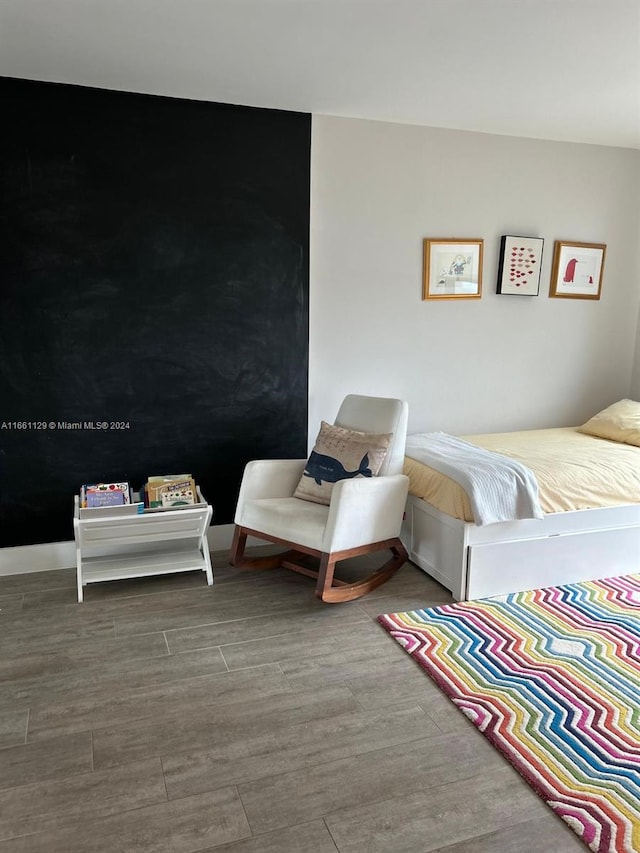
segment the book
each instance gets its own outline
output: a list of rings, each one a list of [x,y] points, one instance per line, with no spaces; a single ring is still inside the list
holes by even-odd
[[[86,508],[90,508],[110,506],[122,506],[128,503],[125,499],[125,494],[118,489],[106,491],[97,491],[93,492],[89,491],[86,494]]]
[[[159,495],[162,507],[188,505],[192,505],[198,502],[198,498],[194,479],[190,479],[163,486],[159,489]]]
[[[163,495],[167,495],[173,490],[178,492],[172,500],[181,502],[174,505],[197,503],[197,492],[194,479],[191,474],[182,474],[172,475],[166,475],[149,477],[144,488],[145,505],[151,508],[173,505],[163,500]],[[190,488],[193,500],[189,500],[188,489]],[[185,499],[181,500],[180,491]]]
[[[129,483],[125,482],[120,482],[116,483],[99,483],[85,484],[81,487],[80,496],[80,507],[85,508],[125,505],[131,504],[131,492]]]

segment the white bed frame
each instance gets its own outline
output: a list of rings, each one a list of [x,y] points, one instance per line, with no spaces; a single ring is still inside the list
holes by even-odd
[[[455,600],[472,600],[543,587],[629,574],[640,570],[640,504],[549,514],[543,519],[531,519],[480,526],[448,516],[421,499],[409,495],[401,537],[412,562],[450,590]]]

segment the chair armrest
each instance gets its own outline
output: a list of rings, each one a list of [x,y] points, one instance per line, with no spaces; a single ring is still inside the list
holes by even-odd
[[[368,478],[356,478],[339,481],[333,488],[322,550],[326,552],[341,551],[397,537],[400,532],[409,486],[409,478],[402,474]]]
[[[248,463],[245,468],[241,485],[235,515],[235,524],[241,524],[240,518],[243,506],[246,501],[258,499],[292,497],[298,483],[303,473],[307,460],[281,460],[255,460]]]

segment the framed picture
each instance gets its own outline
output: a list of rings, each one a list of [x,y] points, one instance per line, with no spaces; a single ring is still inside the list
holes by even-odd
[[[607,245],[602,244],[561,241],[555,241],[549,297],[554,297],[588,299],[600,300],[604,263]]]
[[[424,256],[423,299],[461,299],[480,298],[482,285],[483,239],[467,239],[445,238],[443,239],[424,239]]]
[[[502,294],[532,296],[537,296],[539,291],[543,246],[544,242],[543,238],[537,238],[503,235],[501,241],[497,286],[497,293]]]

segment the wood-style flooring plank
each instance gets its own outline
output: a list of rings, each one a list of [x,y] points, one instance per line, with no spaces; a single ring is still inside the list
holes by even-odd
[[[4,619],[9,614],[13,614],[20,611],[22,609],[24,598],[24,594],[2,595],[0,597],[0,618]]]
[[[155,725],[164,718],[184,715],[188,717],[201,709],[240,701],[250,703],[279,694],[292,692],[290,685],[276,665],[268,665],[247,670],[221,673],[171,681],[145,687],[104,691],[90,696],[64,702],[33,705],[30,710],[27,741],[31,742],[76,731],[89,730],[96,732],[105,728],[125,727],[130,723]]]
[[[84,639],[62,640],[51,650],[47,650],[46,638],[36,637],[30,646],[31,651],[26,651],[28,644],[26,640],[21,644],[3,646],[3,657],[0,661],[0,684],[5,681],[55,674],[65,671],[77,670],[87,665],[110,662],[120,662],[169,654],[165,638],[161,632],[133,638],[115,638],[111,636],[100,638],[92,637]]]
[[[13,745],[25,744],[26,738],[27,725],[29,717],[29,708],[10,707],[5,709],[0,708],[0,748]]]
[[[357,807],[363,803],[377,803],[393,797],[403,797],[411,790],[434,788],[447,782],[456,782],[484,775],[491,775],[502,765],[502,759],[486,740],[478,743],[475,730],[455,737],[440,735],[360,754],[349,758],[323,763],[307,769],[280,774],[239,785],[238,789],[254,834],[264,832],[328,815],[335,811]]]
[[[381,687],[390,668],[403,668],[408,674],[416,671],[416,665],[396,642],[379,644],[379,638],[375,625],[371,625],[371,636],[376,638],[375,644],[359,643],[353,646],[335,648],[316,655],[312,647],[307,654],[281,660],[280,665],[294,690],[303,690],[339,682],[348,682],[366,672],[370,676],[378,679]]]
[[[59,602],[54,607],[51,601],[41,600],[37,604],[33,596],[25,596],[25,603],[22,614],[32,615],[37,609],[41,613],[50,613],[55,619],[60,619],[60,610],[63,610],[65,618],[83,618],[87,620],[141,613],[145,614],[160,610],[178,609],[200,605],[208,599],[211,588],[198,586],[193,588],[157,591],[117,597],[86,598],[82,603],[78,603],[75,595],[71,601]],[[48,595],[43,592],[41,599]]]
[[[148,761],[133,763],[107,770],[88,772],[51,780],[36,782],[0,792],[0,840],[41,832],[50,832],[68,825],[76,821],[116,814],[167,800],[160,759],[153,759]]]
[[[297,585],[279,590],[268,588],[252,591],[252,595],[242,595],[235,590],[232,598],[225,600],[212,589],[208,601],[197,606],[180,611],[168,610],[119,617],[115,618],[115,631],[117,636],[123,637],[211,624],[262,615],[294,610],[309,601],[308,594]]]
[[[234,669],[277,661],[300,660],[300,649],[306,645],[306,654],[319,657],[336,652],[340,654],[347,648],[368,646],[370,656],[375,656],[377,650],[387,649],[389,645],[388,638],[369,620],[350,624],[350,617],[347,624],[339,624],[328,631],[322,628],[302,629],[287,635],[221,645],[220,648],[229,668]],[[329,607],[339,607],[339,605],[325,605]]]
[[[439,585],[422,591],[418,589],[404,593],[399,593],[395,595],[386,594],[373,597],[366,596],[361,602],[362,609],[369,615],[374,618],[379,615],[384,614],[417,610],[429,607],[434,607],[451,602],[451,595],[449,591]],[[384,589],[384,585],[377,590]]]
[[[75,734],[53,738],[39,743],[18,745],[0,749],[0,790],[26,785],[37,781],[59,779],[93,769],[92,756],[92,739],[91,732],[82,732]]]
[[[419,706],[407,704],[403,707],[371,712],[354,712],[325,718],[311,723],[307,722],[258,735],[246,734],[226,741],[205,752],[191,752],[163,757],[162,761],[169,798],[185,796],[230,784],[235,784],[328,762],[421,739],[427,736],[441,733]]]
[[[51,832],[41,832],[0,842],[0,853],[135,853],[195,853],[204,849],[249,836],[250,832],[242,806],[235,788],[222,788],[213,792],[93,819],[80,819],[69,825]]]
[[[32,615],[21,613],[0,621],[0,642],[4,655],[17,656],[23,654],[32,654],[44,650],[60,648],[77,640],[85,641],[94,638],[102,639],[114,637],[114,620],[108,617],[104,618],[73,614],[68,614],[62,622],[57,616],[41,614],[37,620]]]
[[[420,790],[407,791],[402,795],[339,811],[326,817],[326,823],[341,853],[409,853],[435,851],[450,842],[463,841],[471,845],[470,850],[476,853],[475,838],[523,823],[548,818],[549,808],[530,789],[511,767],[491,767],[491,772],[481,772],[473,777]],[[529,838],[530,850],[542,850],[535,835]],[[414,780],[407,778],[407,789],[411,789]],[[380,772],[385,776],[385,766],[382,762]]]
[[[207,849],[199,853],[336,853],[337,849],[323,821],[318,820],[309,823],[268,833],[255,837]]]
[[[13,575],[3,575],[0,579],[0,587],[3,595],[14,594],[26,594],[32,592],[40,593],[46,590],[53,590],[63,588],[76,588],[76,569],[65,569],[35,572],[24,572]]]
[[[461,713],[430,678],[423,674],[416,663],[404,653],[402,659],[392,658],[384,672],[368,672],[362,675],[363,667],[350,678],[346,678],[346,684],[363,707],[368,710],[387,707],[411,700],[419,702],[429,715],[434,710],[456,714]],[[299,683],[287,668],[287,673],[293,686]]]
[[[266,698],[249,699],[224,705],[194,708],[187,700],[180,714],[158,718],[152,725],[146,720],[124,726],[97,730],[93,733],[94,767],[100,768],[156,756],[161,756],[188,751],[205,751],[217,745],[245,735],[250,732],[254,735],[272,733],[280,728],[302,723],[313,724],[324,718],[351,711],[359,711],[360,707],[348,689],[343,686],[334,686],[318,691],[279,693]]]
[[[335,627],[365,622],[369,623],[369,617],[356,605],[346,605],[344,609],[330,608],[315,598],[298,605],[295,609],[282,613],[274,613],[232,620],[165,631],[170,651],[181,652],[197,648],[243,643],[254,640],[263,640],[278,636],[289,636],[303,630],[312,630],[316,628],[331,632]]]
[[[58,609],[66,607],[72,607],[87,611],[94,605],[105,605],[109,602],[158,594],[167,594],[184,591],[203,592],[209,589],[204,573],[200,571],[179,573],[154,577],[135,578],[84,585],[84,601],[78,604],[75,570],[62,570],[72,572],[72,582],[61,586],[49,588],[45,586],[39,588],[29,587],[24,594],[24,610]]]
[[[532,848],[538,853],[585,853],[587,848],[574,832],[559,818],[555,816],[551,810],[547,808],[547,815],[542,814],[533,819],[460,842],[437,848],[437,853],[532,853]]]
[[[219,648],[211,648],[175,655],[168,655],[166,645],[161,648],[161,653],[139,658],[135,656],[129,659],[96,663],[89,661],[79,666],[65,658],[53,656],[52,669],[46,669],[43,674],[27,671],[19,674],[12,680],[0,681],[0,708],[17,704],[36,705],[48,702],[54,703],[107,693],[111,695],[115,692],[160,684],[185,678],[201,676],[228,671]]]

